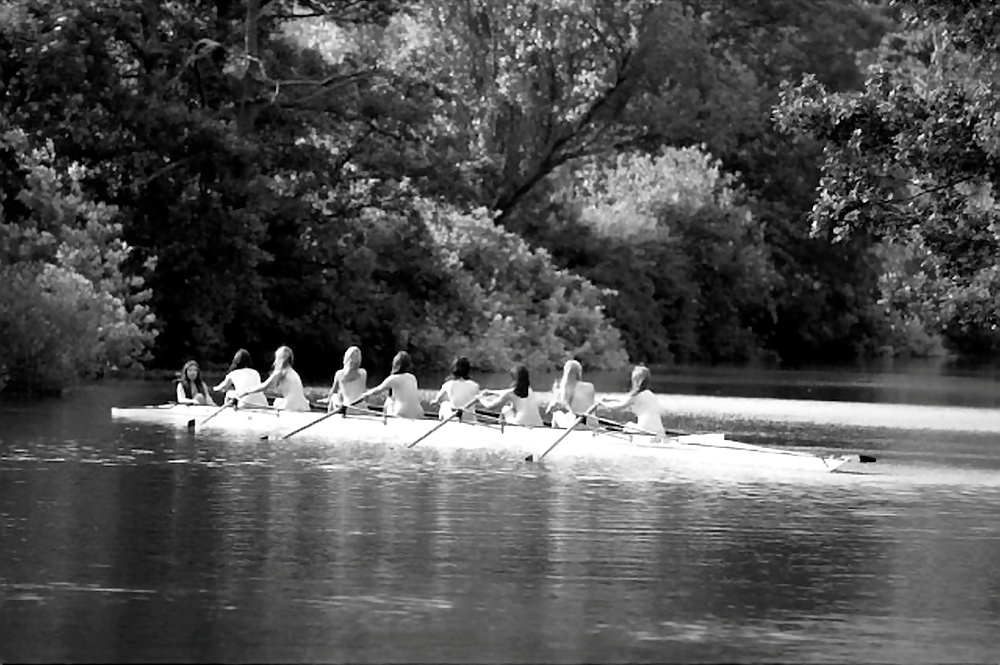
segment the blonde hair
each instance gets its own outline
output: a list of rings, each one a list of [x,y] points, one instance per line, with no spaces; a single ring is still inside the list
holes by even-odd
[[[572,358],[564,364],[562,376],[557,384],[557,393],[558,401],[568,406],[572,401],[577,383],[582,379],[582,366],[580,362]]]
[[[284,370],[293,366],[294,356],[292,349],[286,345],[282,345],[276,350],[274,363],[273,364],[273,370]]]
[[[638,364],[633,370],[631,374],[631,384],[630,395],[635,395],[647,389],[651,378],[650,370],[646,367]]]
[[[352,346],[345,351],[343,359],[343,366],[344,370],[343,378],[346,380],[354,380],[359,374],[359,370],[362,358],[362,354],[360,348],[356,346]]]

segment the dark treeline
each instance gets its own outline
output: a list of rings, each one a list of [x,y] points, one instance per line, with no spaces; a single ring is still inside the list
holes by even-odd
[[[382,367],[396,350],[406,347],[424,367],[436,367],[462,351],[481,369],[503,369],[515,360],[547,369],[573,355],[595,369],[635,363],[845,360],[878,353],[991,352],[997,348],[998,228],[991,186],[997,175],[995,11],[989,3],[883,2],[832,0],[538,0],[299,0],[2,0],[0,15],[0,388],[46,389],[135,364],[177,368],[187,358],[222,363],[243,345],[261,362],[279,344],[291,344],[307,372],[327,376],[348,344],[362,344],[368,366]]]

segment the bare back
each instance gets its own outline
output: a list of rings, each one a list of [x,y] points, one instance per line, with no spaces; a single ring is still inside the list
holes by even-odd
[[[422,418],[424,414],[420,398],[417,381],[414,375],[410,373],[393,374],[385,380],[382,385],[392,390],[392,396],[387,401],[387,412],[391,415],[409,418]]]
[[[538,401],[533,390],[529,389],[527,397],[523,398],[519,397],[511,390],[508,395],[507,399],[510,407],[510,411],[507,417],[508,421],[518,425],[534,427],[544,425],[541,415]]]
[[[665,434],[665,429],[663,425],[661,409],[656,395],[647,389],[642,391],[630,399],[630,409],[637,417],[636,426],[641,430],[661,435]]]
[[[273,407],[296,411],[310,411],[310,405],[304,393],[303,383],[297,372],[291,366],[278,371],[274,386],[280,395],[274,402]]]
[[[347,373],[344,369],[340,369],[335,376],[335,381],[337,384],[337,396],[341,404],[352,404],[365,392],[367,385],[367,371],[364,369],[358,369],[352,378],[345,378]]]

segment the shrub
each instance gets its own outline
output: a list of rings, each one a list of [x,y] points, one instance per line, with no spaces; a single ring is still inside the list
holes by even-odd
[[[24,133],[13,128],[0,135],[0,160],[9,167],[2,175],[4,196],[0,203],[0,281],[5,287],[0,294],[0,384],[7,389],[32,393],[57,391],[75,381],[141,362],[153,337],[152,318],[143,304],[150,294],[142,289],[141,280],[124,278],[121,268],[131,249],[120,239],[121,227],[115,222],[116,208],[85,200],[78,185],[83,172],[74,166],[59,168],[51,146],[35,147]]]
[[[482,209],[465,214],[449,206],[420,201],[417,208],[428,226],[456,294],[454,301],[428,305],[423,326],[414,339],[417,345],[435,349],[445,361],[454,353],[465,353],[477,367],[489,370],[506,370],[516,361],[537,368],[550,368],[573,356],[591,368],[621,368],[628,363],[621,336],[605,315],[603,299],[613,296],[613,292],[595,287],[590,281],[554,266],[551,256],[544,250],[531,248],[522,238],[496,225],[488,212]]]
[[[557,175],[551,200],[539,223],[522,218],[514,226],[532,240],[552,250],[560,265],[581,273],[599,286],[614,288],[618,294],[607,309],[611,319],[622,329],[629,354],[638,361],[655,362],[678,360],[739,361],[755,357],[765,345],[755,331],[761,322],[775,317],[772,295],[779,284],[759,224],[749,212],[732,177],[726,175],[711,156],[696,148],[665,150],[657,154],[624,153],[612,161],[598,158]]]

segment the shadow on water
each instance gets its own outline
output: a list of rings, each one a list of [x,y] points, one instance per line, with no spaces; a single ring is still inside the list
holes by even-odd
[[[797,476],[676,470],[633,459],[548,461],[532,465],[494,451],[434,449],[432,442],[410,451],[359,443],[341,446],[198,435],[163,426],[113,424],[107,414],[112,405],[161,401],[160,386],[91,387],[58,402],[37,406],[0,404],[0,661],[593,662],[979,662],[994,660],[1000,646],[994,627],[1000,619],[1000,488],[996,429],[974,430],[947,399],[905,418],[898,405],[813,400],[813,412],[766,395],[703,396],[662,390],[678,425],[691,430],[725,430],[741,440],[810,449],[858,449],[877,453],[880,462],[840,474]],[[956,417],[955,427],[915,427]]]

